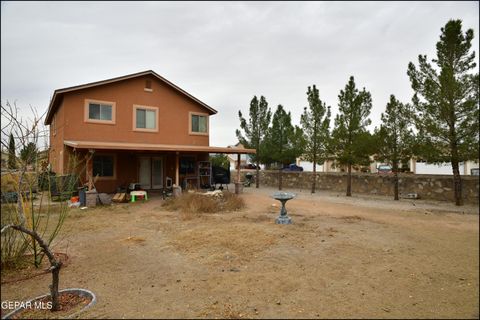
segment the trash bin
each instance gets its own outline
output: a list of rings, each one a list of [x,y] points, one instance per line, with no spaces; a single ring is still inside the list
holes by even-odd
[[[82,207],[86,206],[86,188],[84,187],[80,187],[79,189],[78,187],[78,192],[79,196],[80,206]]]

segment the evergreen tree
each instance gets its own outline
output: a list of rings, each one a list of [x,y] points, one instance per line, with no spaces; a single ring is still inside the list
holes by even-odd
[[[304,112],[301,117],[301,125],[306,138],[304,158],[313,163],[313,177],[311,193],[315,193],[316,185],[316,164],[323,164],[328,155],[328,150],[329,130],[331,113],[330,112],[330,106],[326,106],[325,102],[322,102],[319,96],[319,92],[315,85],[311,87],[308,87],[307,96],[308,98],[309,108],[304,107]]]
[[[303,153],[304,141],[302,130],[297,126],[294,127],[291,122],[291,114],[285,111],[282,105],[278,105],[277,109],[273,116],[272,125],[268,130],[266,138],[264,143],[267,156],[267,162],[276,162],[280,164],[279,169],[279,190],[282,190],[282,172],[283,166],[295,161],[295,159]]]
[[[230,168],[230,162],[227,155],[225,154],[213,154],[215,155],[210,155],[209,160],[210,158],[211,165],[214,166],[225,168],[227,169]]]
[[[455,201],[456,205],[462,205],[462,184],[459,169],[459,163],[468,160],[478,159],[479,149],[479,102],[478,98],[479,84],[479,74],[473,72],[476,66],[475,59],[475,52],[470,51],[474,37],[473,30],[469,29],[463,34],[461,20],[450,20],[441,31],[440,39],[436,45],[437,58],[428,63],[427,55],[418,55],[418,69],[411,61],[408,66],[408,75],[415,93],[412,100],[416,111],[415,124],[418,131],[418,137],[422,147],[419,150],[420,156],[431,163],[451,162],[453,173]]]
[[[15,169],[17,168],[15,148],[15,143],[14,138],[12,133],[11,133],[9,138],[8,157],[8,168],[11,169]]]
[[[360,92],[356,87],[353,76],[351,76],[344,90],[341,90],[339,96],[339,112],[335,119],[335,127],[332,133],[331,153],[338,164],[347,166],[348,175],[347,176],[347,188],[346,195],[351,197],[351,173],[352,165],[368,165],[370,162],[369,154],[370,156],[372,146],[371,141],[371,136],[366,128],[371,122],[368,117],[372,106],[371,94],[363,88]]]
[[[394,200],[399,200],[399,184],[398,179],[399,163],[404,164],[412,157],[412,149],[414,141],[414,135],[411,126],[411,111],[408,107],[397,100],[394,95],[391,95],[389,103],[387,103],[385,113],[381,114],[382,123],[379,130],[376,130],[377,144],[377,149],[376,159],[382,161],[389,163],[392,167],[394,175]]]
[[[271,118],[271,111],[265,98],[266,97],[261,96],[259,101],[255,95],[250,103],[249,116],[250,116],[248,122],[242,115],[241,111],[239,111],[240,125],[241,129],[246,133],[242,135],[241,131],[237,129],[236,134],[239,141],[243,144],[245,148],[251,148],[256,149],[256,154],[251,155],[251,159],[256,163],[256,188],[259,188],[260,182],[260,176],[259,171],[260,163],[263,162],[264,154],[263,142],[269,126]]]
[[[29,142],[20,152],[20,159],[29,165],[35,162],[37,155],[38,152],[36,144],[32,142]]]

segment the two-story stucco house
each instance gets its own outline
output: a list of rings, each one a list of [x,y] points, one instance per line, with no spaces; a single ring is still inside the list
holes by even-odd
[[[165,186],[167,179],[180,187],[185,182],[193,185],[198,184],[200,161],[208,161],[209,153],[225,153],[234,154],[255,153],[253,149],[213,147],[209,145],[210,127],[209,117],[217,113],[217,111],[154,72],[150,70],[116,78],[55,90],[44,123],[50,126],[50,152],[49,156],[53,171],[59,174],[78,173],[82,183],[91,183],[95,176],[95,186],[99,192],[114,192],[120,186],[125,186],[133,182],[138,182],[146,189],[160,189]]]

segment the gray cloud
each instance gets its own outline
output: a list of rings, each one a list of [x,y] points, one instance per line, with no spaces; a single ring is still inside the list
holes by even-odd
[[[309,85],[316,84],[322,97],[336,113],[338,91],[344,87],[350,75],[354,75],[358,86],[367,88],[373,95],[372,126],[379,124],[380,115],[392,93],[405,102],[409,101],[412,93],[406,72],[408,62],[416,60],[419,53],[433,56],[440,29],[450,19],[462,19],[465,28],[473,28],[476,35],[474,50],[478,53],[479,2],[255,2],[251,3],[235,2],[103,2],[1,2],[1,101],[14,100],[27,112],[29,104],[45,111],[55,89],[152,69],[219,111],[212,119],[211,145],[222,146],[235,143],[235,130],[239,124],[237,113],[240,108],[245,112],[253,95],[265,95],[273,110],[280,103],[292,112],[294,122],[298,124],[301,111],[306,104],[306,90]]]

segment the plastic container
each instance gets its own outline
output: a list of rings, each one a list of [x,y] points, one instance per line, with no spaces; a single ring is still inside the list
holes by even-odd
[[[79,198],[80,204],[82,207],[86,206],[86,188],[84,187],[80,187],[82,188],[78,188]]]

